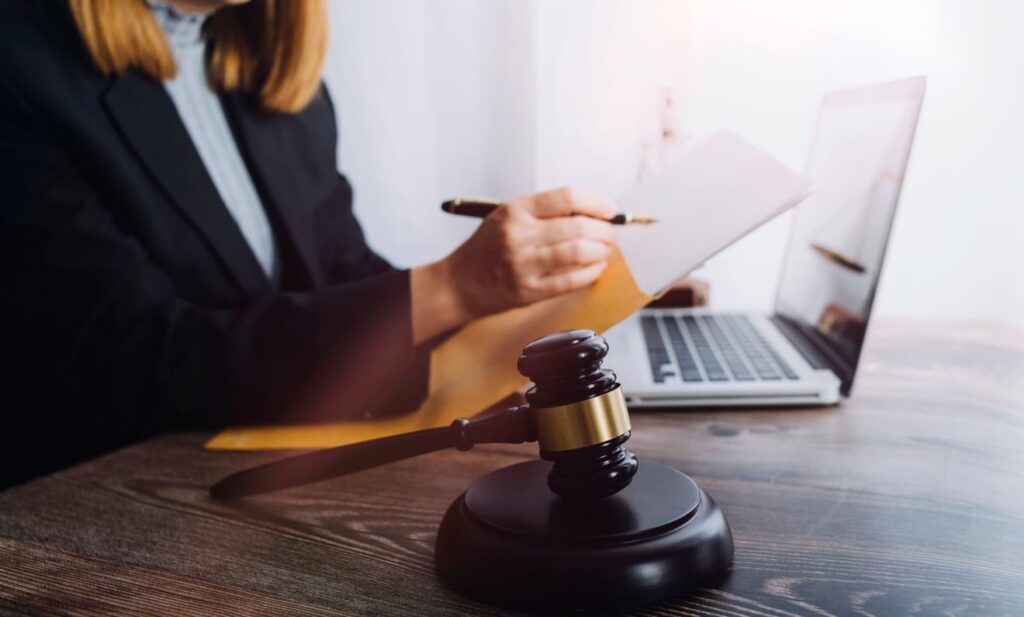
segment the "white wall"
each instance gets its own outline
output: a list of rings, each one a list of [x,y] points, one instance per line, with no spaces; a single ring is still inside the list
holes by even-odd
[[[508,198],[571,183],[616,196],[635,180],[643,144],[657,138],[657,94],[666,87],[680,94],[685,86],[685,5],[675,0],[602,0],[598,11],[591,0],[335,0],[330,3],[333,34],[324,76],[336,104],[341,130],[339,164],[356,188],[356,210],[372,246],[399,265],[413,265],[444,256],[473,231],[477,222],[440,214],[439,203],[450,196],[469,195]]]
[[[687,5],[675,0],[561,0],[534,4],[535,188],[546,189],[564,185],[577,185],[615,197],[635,184],[645,150],[659,141],[659,95],[667,89],[679,99],[685,88],[689,63],[686,56]]]
[[[673,89],[680,135],[705,135],[722,126],[734,128],[794,167],[802,166],[818,102],[823,90],[927,73],[929,89],[876,308],[879,315],[1002,320],[1024,326],[1024,183],[1018,179],[1024,133],[1024,87],[1012,68],[1024,55],[1024,39],[1014,32],[1024,20],[1024,4],[1009,0],[927,0],[823,2],[816,0],[487,0],[332,0],[332,43],[325,75],[338,107],[342,131],[341,166],[356,186],[356,208],[373,245],[398,264],[409,265],[441,257],[472,231],[476,223],[443,216],[437,206],[447,196],[473,194],[508,197],[572,182],[616,196],[634,181],[647,144],[657,140],[657,95],[665,86]],[[699,275],[711,280],[713,304],[725,308],[771,308],[788,227],[784,217],[709,262]]]
[[[878,315],[998,320],[1024,326],[1024,183],[1021,179],[1024,140],[1024,82],[1020,77],[1024,46],[1018,25],[1024,21],[1024,4],[1010,0],[923,0],[831,2],[812,0],[775,0],[767,4],[732,0],[694,0],[691,4],[691,73],[685,115],[688,130],[701,135],[723,125],[733,127],[795,166],[802,165],[821,91],[926,73],[928,90],[876,306]],[[780,220],[761,230],[709,263],[701,275],[711,279],[716,306],[767,308],[774,296],[789,220]]]
[[[442,200],[455,195],[516,195],[532,188],[533,152],[530,4],[514,0],[336,0],[330,3],[332,33],[324,77],[336,106],[340,124],[339,165],[356,188],[355,208],[372,246],[400,266],[414,265],[441,257],[459,244],[476,227],[473,221],[443,215],[438,208]]]

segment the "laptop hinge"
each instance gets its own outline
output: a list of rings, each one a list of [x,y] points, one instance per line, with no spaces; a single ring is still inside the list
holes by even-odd
[[[818,369],[829,369],[840,379],[841,383],[840,391],[843,396],[848,396],[853,381],[853,370],[837,351],[833,349],[811,328],[787,316],[776,313],[769,318],[779,330],[813,368]]]

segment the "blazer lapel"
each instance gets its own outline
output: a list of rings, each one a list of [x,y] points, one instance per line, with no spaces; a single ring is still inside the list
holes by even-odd
[[[320,287],[322,282],[313,250],[315,246],[312,226],[299,205],[316,198],[305,194],[306,188],[295,180],[300,174],[293,173],[295,162],[289,155],[297,146],[287,124],[292,118],[256,109],[243,95],[230,91],[221,97],[233,129],[236,140],[278,232],[278,247],[291,253],[294,259],[282,261],[285,265],[295,267],[287,278],[303,287]]]
[[[223,203],[170,98],[161,84],[130,70],[118,77],[104,96],[104,105],[142,162],[173,203],[190,219],[246,294],[251,297],[269,290],[270,283],[232,217]]]

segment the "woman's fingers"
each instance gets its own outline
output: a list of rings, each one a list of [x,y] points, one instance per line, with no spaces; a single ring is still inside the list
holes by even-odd
[[[474,234],[437,268],[446,271],[453,291],[455,310],[464,314],[469,319],[524,305],[589,286],[600,277],[614,249],[616,235],[613,226],[604,220],[616,215],[615,205],[609,200],[576,190],[562,189],[507,202],[485,219]]]
[[[607,265],[607,261],[601,261],[584,267],[560,271],[541,278],[536,285],[537,291],[545,297],[567,293],[586,287],[594,283],[601,276]]]
[[[537,221],[538,244],[557,244],[568,241],[577,240],[591,240],[614,246],[616,239],[616,235],[613,227],[610,223],[585,216],[573,216]]]
[[[578,189],[566,187],[538,194],[522,200],[524,207],[538,218],[545,218],[566,217],[574,215],[581,215],[601,219],[608,219],[616,215],[618,210],[616,205],[610,199]]]
[[[608,244],[588,239],[579,239],[537,247],[532,253],[529,260],[532,270],[542,275],[568,268],[577,268],[581,266],[586,266],[607,260],[611,254],[612,249]]]

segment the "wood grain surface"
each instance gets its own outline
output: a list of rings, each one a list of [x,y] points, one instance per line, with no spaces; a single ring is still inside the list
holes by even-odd
[[[853,397],[836,409],[634,413],[634,438],[628,443],[641,459],[669,464],[690,473],[720,504],[733,526],[737,555],[731,575],[721,586],[641,612],[653,615],[1024,615],[1024,333],[984,325],[889,322],[873,330]],[[200,448],[208,434],[170,434],[0,494],[0,614],[263,615],[486,615],[502,611],[464,599],[443,587],[433,571],[432,545],[443,511],[475,478],[498,467],[534,457],[537,446],[480,447],[468,452],[445,452],[231,506],[209,500],[206,487],[227,473],[282,456],[278,453],[207,452]]]

